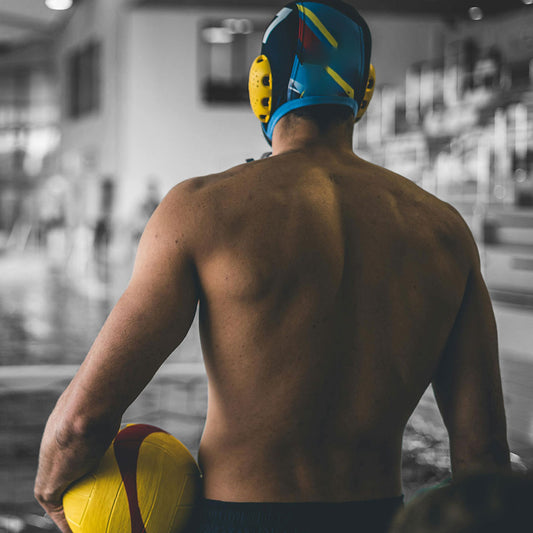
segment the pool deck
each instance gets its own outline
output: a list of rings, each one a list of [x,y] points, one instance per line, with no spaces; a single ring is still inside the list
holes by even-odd
[[[112,293],[91,275],[72,287],[72,278],[55,269],[51,271],[42,256],[0,258],[0,408],[0,531],[26,533],[47,530],[46,525],[39,517],[40,509],[33,499],[32,488],[36,470],[39,444],[46,420],[59,396],[74,375],[126,278],[123,272]],[[125,413],[123,422],[145,422],[164,428],[182,441],[196,455],[203,427],[207,405],[207,384],[196,323],[178,351],[165,362],[149,385]],[[502,373],[512,449],[529,466],[533,468],[533,358],[514,349],[511,343],[519,341],[522,346],[533,333],[533,315],[520,315],[512,309],[497,308],[500,329],[504,329],[503,340],[509,350],[502,350]],[[445,477],[449,465],[447,436],[430,390],[427,390],[411,419],[404,437],[404,487],[406,496]],[[7,514],[24,521],[24,529],[16,529],[19,522],[13,521],[6,526]]]

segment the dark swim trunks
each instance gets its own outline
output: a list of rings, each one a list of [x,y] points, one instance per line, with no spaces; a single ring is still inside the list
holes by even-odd
[[[199,505],[195,526],[190,533],[358,533],[386,533],[396,512],[403,506],[403,496],[400,497],[376,500],[336,503],[243,503],[202,500]]]

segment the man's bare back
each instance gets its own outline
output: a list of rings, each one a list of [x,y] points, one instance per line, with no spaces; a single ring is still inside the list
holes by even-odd
[[[243,165],[217,175],[192,180],[180,186],[194,211],[192,247],[200,288],[200,328],[209,384],[208,416],[199,456],[205,479],[205,497],[229,501],[348,501],[401,495],[400,469],[402,433],[411,413],[443,362],[443,354],[461,307],[470,276],[473,283],[480,283],[475,247],[461,217],[453,209],[404,178],[344,152],[314,147]],[[492,320],[482,289],[472,288],[483,310],[482,321]]]
[[[320,1],[289,4],[278,13],[264,34],[260,56],[252,63],[249,100],[275,156],[218,174],[182,182],[167,195],[149,221],[141,239],[130,284],[110,314],[74,379],[59,399],[47,423],[42,441],[34,495],[64,533],[70,533],[61,498],[68,486],[95,467],[119,429],[122,415],[188,332],[200,302],[200,331],[209,384],[208,414],[198,456],[204,475],[204,498],[199,506],[201,532],[244,530],[281,532],[361,530],[384,533],[401,502],[401,445],[404,426],[428,384],[432,383],[449,435],[453,475],[474,467],[508,466],[509,460],[494,318],[472,235],[456,211],[404,178],[359,159],[352,151],[353,126],[367,108],[376,82],[370,59],[371,38],[367,24],[350,4]]]
[[[278,156],[238,167],[220,174],[182,182],[167,195],[145,228],[128,288],[115,306],[76,375],[62,395],[48,421],[42,441],[35,496],[64,532],[69,532],[60,501],[64,491],[74,481],[95,467],[119,428],[123,412],[148,383],[161,364],[186,335],[200,302],[200,331],[209,384],[208,414],[199,452],[206,499],[232,502],[359,502],[373,499],[384,502],[380,510],[366,509],[377,531],[385,531],[402,494],[400,469],[402,433],[407,420],[427,386],[432,383],[449,435],[453,475],[475,467],[508,467],[509,460],[494,319],[474,242],[462,218],[451,208],[402,177],[361,160],[345,145],[337,150],[334,135],[321,144],[306,142],[306,128],[290,137]]]

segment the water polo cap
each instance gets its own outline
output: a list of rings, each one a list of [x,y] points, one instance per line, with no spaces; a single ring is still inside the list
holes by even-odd
[[[266,30],[262,43],[261,54],[253,63],[250,71],[249,84],[250,103],[255,114],[262,123],[263,132],[270,144],[275,125],[285,114],[302,107],[323,104],[337,104],[349,106],[358,120],[367,108],[373,91],[375,82],[374,70],[370,63],[371,45],[371,35],[366,22],[352,6],[338,0],[323,1],[292,2],[280,10]]]

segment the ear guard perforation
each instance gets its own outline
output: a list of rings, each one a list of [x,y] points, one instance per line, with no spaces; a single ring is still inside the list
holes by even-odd
[[[270,63],[268,59],[265,55],[259,55],[253,62],[250,70],[249,81],[249,96],[252,109],[257,118],[263,123],[267,123],[270,119],[272,104],[272,75]]]

